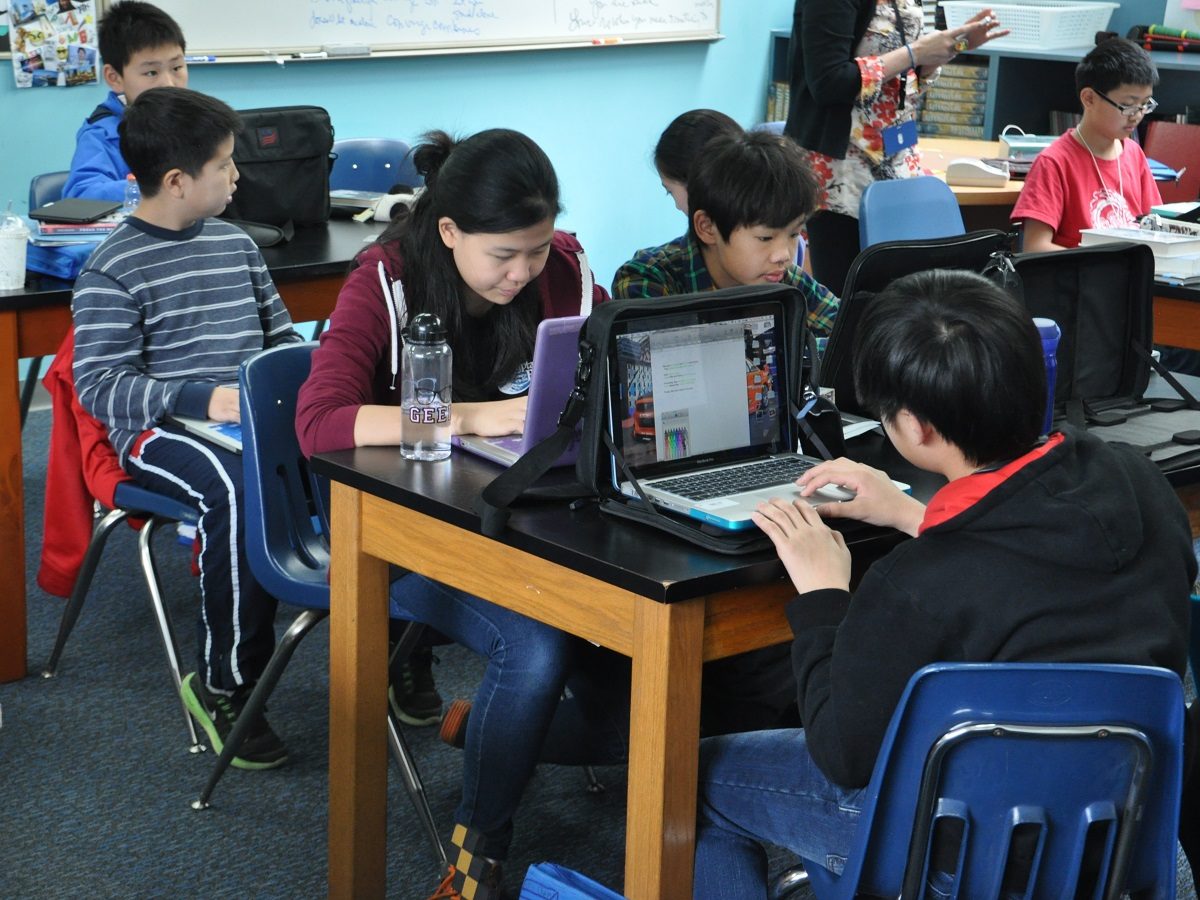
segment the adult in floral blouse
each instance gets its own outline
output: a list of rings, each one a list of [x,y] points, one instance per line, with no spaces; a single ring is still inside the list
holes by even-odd
[[[862,192],[871,181],[912,177],[922,173],[919,153],[915,145],[914,109],[916,96],[938,77],[941,66],[960,54],[1006,34],[990,9],[983,9],[959,28],[922,33],[923,15],[919,0],[795,0],[793,27],[790,108],[785,132],[807,150],[810,163],[823,189],[818,212],[808,224],[808,245],[815,279],[840,293],[850,264],[859,251],[858,210]]]

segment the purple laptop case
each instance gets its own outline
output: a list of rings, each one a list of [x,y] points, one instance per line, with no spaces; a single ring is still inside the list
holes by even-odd
[[[586,316],[570,316],[544,320],[539,324],[535,342],[531,381],[524,434],[488,439],[489,443],[501,446],[520,455],[554,432],[560,415],[573,386],[578,353],[578,336]],[[574,465],[578,452],[577,438],[559,458],[554,466]],[[478,452],[473,446],[463,448]]]

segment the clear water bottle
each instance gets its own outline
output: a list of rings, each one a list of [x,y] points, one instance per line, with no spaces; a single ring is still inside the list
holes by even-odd
[[[122,212],[127,216],[133,213],[140,202],[140,188],[136,179],[132,172],[126,176],[126,180]]]
[[[401,455],[407,459],[427,461],[447,459],[451,453],[450,426],[452,376],[452,352],[446,340],[445,330],[436,315],[422,312],[412,319],[406,331],[402,359],[401,416]]]
[[[1047,389],[1047,399],[1042,434],[1049,434],[1053,423],[1057,362],[1056,354],[1061,334],[1060,326],[1052,319],[1035,317],[1033,321],[1039,333],[1042,343],[1046,373]]]

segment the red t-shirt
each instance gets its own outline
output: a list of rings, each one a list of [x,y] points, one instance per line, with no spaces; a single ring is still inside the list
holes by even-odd
[[[1054,229],[1053,240],[1056,245],[1072,248],[1080,244],[1080,229],[1099,227],[1133,227],[1137,218],[1150,212],[1152,206],[1161,202],[1160,193],[1151,175],[1142,148],[1132,140],[1123,140],[1123,151],[1116,160],[1095,159],[1074,135],[1072,128],[1039,154],[1035,160],[1012,212],[1012,220],[1036,219]]]

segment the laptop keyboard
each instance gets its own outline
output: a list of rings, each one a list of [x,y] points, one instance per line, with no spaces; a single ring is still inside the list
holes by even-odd
[[[724,469],[718,469],[661,480],[653,482],[653,487],[697,501],[721,497],[774,486],[790,484],[804,472],[815,464],[800,457],[783,457],[770,459]]]

